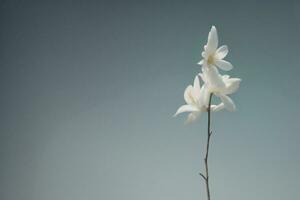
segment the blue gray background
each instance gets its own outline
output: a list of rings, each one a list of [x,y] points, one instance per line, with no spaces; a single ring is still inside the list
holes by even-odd
[[[197,65],[211,25],[218,27],[221,44],[227,44],[231,50],[227,59],[236,67],[229,74],[243,79],[240,90],[232,96],[238,108],[237,113],[224,112],[214,113],[212,117],[213,136],[210,154],[211,191],[213,200],[268,200],[299,199],[300,160],[299,105],[300,92],[299,87],[300,3],[296,1],[122,1],[1,1],[0,5],[0,120],[0,199],[5,200],[114,200],[118,199],[131,200],[159,200],[206,199],[203,181],[198,173],[203,170],[203,161],[207,119],[205,115],[197,122],[188,126],[183,125],[186,115],[175,118],[171,117],[179,106],[183,104],[183,91],[201,68]]]

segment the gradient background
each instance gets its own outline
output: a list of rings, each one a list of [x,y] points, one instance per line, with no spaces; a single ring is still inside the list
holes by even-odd
[[[200,69],[197,63],[211,25],[217,25],[221,44],[227,44],[231,50],[227,58],[235,67],[229,74],[243,79],[240,90],[232,96],[238,108],[237,113],[224,112],[214,113],[212,125],[214,132],[210,154],[210,168],[212,200],[268,200],[299,199],[300,160],[299,91],[300,2],[294,1],[248,1],[100,1],[96,2],[72,1],[51,1],[47,3],[28,1],[1,1],[0,16],[0,88],[1,92],[0,105],[0,200],[114,200],[118,199],[131,200],[191,200],[206,199],[203,181],[198,173],[203,170],[204,145],[206,140],[206,116],[190,126],[184,126],[185,115],[175,118],[171,118],[178,107],[184,103],[183,92],[186,86],[192,82],[195,75]]]

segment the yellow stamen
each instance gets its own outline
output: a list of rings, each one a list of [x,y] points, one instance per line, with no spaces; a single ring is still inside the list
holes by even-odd
[[[207,60],[208,65],[209,64],[213,64],[214,62],[214,56],[212,55],[210,55]]]

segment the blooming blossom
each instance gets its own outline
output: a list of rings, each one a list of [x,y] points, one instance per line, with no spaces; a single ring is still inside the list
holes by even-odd
[[[233,68],[232,64],[224,59],[228,53],[228,47],[224,45],[218,48],[218,35],[215,26],[212,27],[208,35],[207,43],[204,47],[204,51],[202,53],[203,58],[198,64],[202,65],[202,73],[200,73],[195,77],[193,85],[189,85],[185,90],[184,97],[186,104],[181,106],[177,111],[174,116],[184,112],[189,112],[188,119],[187,117],[186,124],[194,121],[200,116],[202,112],[207,112],[209,106],[211,102],[209,102],[212,95],[220,98],[221,102],[217,105],[211,105],[210,111],[219,111],[225,108],[230,111],[235,111],[236,107],[232,99],[228,95],[232,94],[238,90],[241,80],[242,79],[236,78],[232,78],[228,75],[220,75],[218,68],[227,71],[231,70]],[[200,82],[199,78],[200,76],[204,84],[200,88]]]
[[[208,38],[207,44],[204,46],[204,50],[202,54],[203,59],[197,64],[202,65],[204,66],[202,67],[207,67],[216,66],[223,70],[228,71],[232,69],[233,67],[231,63],[227,61],[223,60],[226,56],[228,53],[228,48],[226,45],[222,45],[222,46],[218,48],[218,38],[217,29],[213,25],[209,33]]]
[[[221,75],[219,74],[217,69],[215,68],[203,68],[203,73],[199,74],[204,82],[207,88],[208,93],[212,93],[220,98],[222,102],[222,106],[227,109],[227,110],[232,111],[236,110],[236,107],[233,101],[233,100],[227,95],[232,94],[238,90],[241,80],[242,79],[236,78],[232,78],[231,79],[229,75]]]
[[[190,112],[186,121],[186,123],[190,123],[194,121],[200,116],[202,112],[206,112],[208,107],[209,101],[209,96],[210,94],[205,84],[201,87],[200,88],[200,83],[199,78],[197,75],[194,80],[194,82],[193,86],[189,85],[185,90],[184,94],[184,98],[186,102],[186,104],[181,106],[174,115],[175,116],[176,116],[181,113],[186,112]],[[211,105],[211,110],[213,111],[217,111],[221,110],[224,106],[221,104],[217,105]]]

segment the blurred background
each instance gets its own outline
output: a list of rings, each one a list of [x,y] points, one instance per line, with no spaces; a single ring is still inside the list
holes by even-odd
[[[205,150],[207,116],[203,115],[197,122],[188,126],[184,126],[185,114],[175,118],[171,117],[180,105],[184,104],[183,93],[187,85],[192,83],[200,68],[196,63],[201,59],[201,52],[212,24],[218,28],[220,44],[228,44],[230,51],[227,59],[236,67],[228,73],[243,80],[239,91],[232,96],[237,106],[237,111],[233,113],[225,111],[212,114],[213,135],[209,159],[212,200],[268,200],[299,199],[300,159],[300,129],[299,125],[300,71],[299,61],[300,1],[198,1],[113,1],[31,1],[1,0],[0,8],[0,200],[100,200],[141,200],[191,200],[206,199],[205,185],[198,173],[204,170],[203,158]]]

